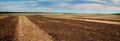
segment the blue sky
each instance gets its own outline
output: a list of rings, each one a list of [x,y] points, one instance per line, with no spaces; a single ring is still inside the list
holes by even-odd
[[[76,13],[120,13],[120,0],[0,0],[0,12],[6,11],[13,12],[61,12]]]

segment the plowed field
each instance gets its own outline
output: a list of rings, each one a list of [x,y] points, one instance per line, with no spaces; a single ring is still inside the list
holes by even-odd
[[[15,15],[13,16],[8,16],[4,18],[1,18],[0,21],[0,41],[18,41],[18,40],[20,41],[35,41],[33,40],[38,41],[120,41],[120,24],[114,24],[95,22],[88,21],[78,20],[73,19],[57,18],[53,18],[47,17],[40,15]],[[87,20],[94,20],[107,21],[116,22],[120,23],[120,20],[114,20],[110,19],[112,20],[102,19],[94,19],[91,18]],[[13,40],[16,39],[17,39],[17,40]],[[21,37],[23,38],[20,38]]]

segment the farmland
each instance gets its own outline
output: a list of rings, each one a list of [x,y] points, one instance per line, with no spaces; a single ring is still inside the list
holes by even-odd
[[[11,15],[0,15],[0,41],[120,41],[120,16],[118,15],[90,15],[89,13],[89,15],[71,14],[13,14],[15,15],[9,14]]]

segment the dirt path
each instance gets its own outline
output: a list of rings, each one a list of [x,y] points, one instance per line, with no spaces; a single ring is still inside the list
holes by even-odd
[[[54,18],[50,18],[42,16],[28,16],[28,20],[29,19],[37,25],[42,29],[48,32],[50,35],[54,37],[56,41],[116,41],[120,40],[120,27],[119,29],[120,25],[110,24],[101,23],[95,22],[86,21],[78,20],[64,19]]]
[[[108,21],[120,22],[120,19],[110,19],[98,18],[75,18],[78,19],[86,19],[97,20]]]
[[[108,21],[98,20],[86,19],[74,19],[76,20],[80,20],[84,21],[95,22],[102,23],[113,24],[120,25],[120,22]]]
[[[83,21],[94,22],[102,23],[111,24],[120,25],[120,22],[113,21],[101,20],[89,19],[81,19],[69,18],[65,18],[68,19],[79,20]]]
[[[18,24],[16,28],[16,34],[17,38],[16,36],[15,40],[20,41],[53,41],[53,38],[46,32],[41,29],[29,20],[24,16],[19,16],[19,19]]]
[[[89,17],[77,18],[71,18],[70,16],[68,17],[58,17],[56,18],[64,19],[68,19],[79,20],[92,22],[104,23],[111,24],[115,24],[120,25],[120,20],[118,19],[106,19],[102,18],[104,19],[98,18],[98,19],[94,17],[90,17],[89,19]],[[54,18],[54,17],[53,16],[53,18]]]

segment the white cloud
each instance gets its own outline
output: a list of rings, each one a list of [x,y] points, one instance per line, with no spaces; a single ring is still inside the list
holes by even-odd
[[[64,1],[74,1],[72,0],[61,0]]]
[[[50,10],[54,10],[52,8],[48,8],[43,7],[39,8],[28,8],[28,10],[39,10],[37,11],[41,10],[45,10],[49,11]]]
[[[37,0],[40,1],[49,1],[47,0]]]
[[[32,5],[32,6],[38,3],[34,1],[23,1],[17,2],[13,2],[7,1],[9,2],[0,2],[0,6],[4,6],[13,5]]]
[[[74,1],[72,0],[38,0],[36,1],[45,2],[65,2],[68,1],[66,2],[70,1]]]
[[[67,7],[71,5],[67,3],[58,3],[60,4],[56,4],[59,5],[61,7],[66,7],[67,5]]]
[[[36,6],[38,4],[33,1],[22,1],[20,2],[6,2],[8,3],[4,2],[0,2],[1,4],[0,3],[1,8],[0,6],[1,11],[44,11],[44,10],[48,11],[53,10],[52,8],[40,7],[33,7],[31,6]],[[31,7],[29,7],[30,4]]]
[[[83,8],[86,9],[92,9],[99,8],[103,7],[103,5],[97,4],[76,4],[72,6],[74,7],[72,8],[77,9]]]
[[[115,11],[120,11],[120,7],[108,7],[104,8],[104,10]]]
[[[120,7],[111,6],[107,6],[102,4],[64,4],[59,6],[66,7],[64,6],[69,7],[70,7],[75,10],[84,10],[82,9],[87,10],[97,10],[110,11],[120,11]]]
[[[24,9],[25,8],[23,8],[19,5],[10,5],[12,6],[8,6],[0,7],[1,10],[6,11],[16,11],[20,10],[20,11]]]
[[[32,8],[25,8],[19,5],[13,5],[15,6],[10,6],[0,7],[1,10],[6,11],[46,11],[44,10],[49,11],[54,10],[51,8],[40,7]]]
[[[116,4],[120,4],[120,0],[111,0]]]
[[[108,3],[104,0],[88,0],[94,2],[106,3]]]
[[[82,7],[81,4],[76,4],[71,7],[75,9],[80,9]]]
[[[49,7],[47,8],[48,7],[40,6],[41,5],[37,6],[38,4],[40,4],[40,3],[38,3],[36,1],[33,1],[33,0],[30,1],[20,1],[20,2],[0,2],[0,9],[4,11],[54,11],[58,7],[58,9],[57,10],[60,10],[60,8],[59,7],[61,7],[62,9],[64,9],[63,11],[66,10],[67,11],[68,8],[70,8],[71,10],[73,9],[74,10],[77,11],[77,10],[83,10],[84,9],[84,10],[92,11],[92,10],[95,11],[95,10],[103,10],[103,11],[120,11],[120,7],[116,7],[116,6],[112,5],[109,4],[110,6],[107,6],[106,4],[105,5],[104,4],[91,3],[92,4],[84,3],[84,4],[74,3],[74,4],[72,4],[68,2],[59,2],[59,1],[73,1],[73,0],[37,0],[37,1],[40,1],[43,2],[44,1],[44,2],[58,2],[58,3],[51,5],[51,7],[54,6],[56,7],[53,9],[53,8],[50,8]],[[101,2],[101,3],[106,3],[106,1],[105,0],[91,0],[92,2]],[[116,4],[120,3],[120,0],[111,0]],[[31,6],[29,7],[29,6]],[[37,7],[36,7],[37,6]],[[67,8],[67,9],[66,8]]]

